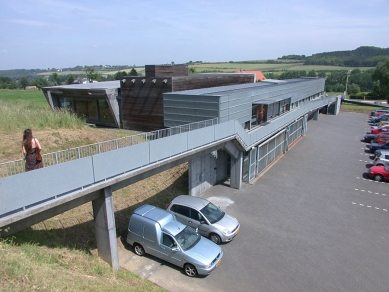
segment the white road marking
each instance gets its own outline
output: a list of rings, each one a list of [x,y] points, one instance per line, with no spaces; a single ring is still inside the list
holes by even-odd
[[[206,199],[210,201],[213,203],[223,209],[224,207],[228,207],[230,205],[234,204],[234,201],[226,197],[210,197]]]

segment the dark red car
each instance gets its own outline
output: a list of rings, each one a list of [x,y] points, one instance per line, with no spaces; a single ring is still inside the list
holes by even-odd
[[[389,181],[389,166],[372,166],[368,171],[368,176],[376,181],[385,181],[383,180]]]
[[[373,141],[374,143],[385,144],[389,141],[389,133],[382,132],[380,133],[379,133]]]

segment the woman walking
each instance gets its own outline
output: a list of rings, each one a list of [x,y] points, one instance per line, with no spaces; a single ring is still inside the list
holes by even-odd
[[[41,168],[43,167],[43,164],[41,160],[37,160],[37,149],[41,150],[41,146],[38,140],[39,139],[37,139],[33,137],[31,129],[26,129],[23,136],[22,151],[26,161],[26,171],[29,171]]]

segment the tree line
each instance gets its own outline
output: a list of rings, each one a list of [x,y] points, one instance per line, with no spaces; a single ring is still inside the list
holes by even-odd
[[[313,54],[312,56],[298,55],[289,55],[283,56],[277,59],[300,60],[306,65],[326,65],[337,66],[360,67],[373,67],[377,66],[379,62],[384,62],[389,56],[389,48],[381,48],[369,46],[362,46],[354,50],[348,51],[338,51],[328,52]]]
[[[347,94],[357,97],[360,94],[367,96],[372,99],[382,99],[386,100],[389,99],[389,57],[382,62],[378,63],[375,68],[362,71],[358,68],[350,71],[342,70],[333,71],[327,75],[324,71],[317,72],[314,70],[307,72],[303,70],[295,71],[286,71],[279,74],[273,73],[266,73],[264,74],[267,79],[277,79],[281,80],[304,77],[317,77],[326,78],[325,87],[325,92],[342,92],[346,91],[346,82],[347,84]]]
[[[40,77],[35,76],[37,75],[31,75],[23,76],[17,79],[14,79],[8,76],[0,76],[0,89],[26,89],[27,86],[36,86],[39,90],[43,87],[67,84],[73,84],[77,82],[75,80],[85,78],[90,82],[94,80],[99,82],[102,81],[108,81],[119,80],[125,76],[138,76],[138,72],[133,67],[129,72],[123,71],[119,71],[113,75],[109,74],[105,77],[100,73],[93,67],[87,67],[84,72],[86,72],[78,75],[72,74],[59,74],[56,72],[52,73],[48,78]]]

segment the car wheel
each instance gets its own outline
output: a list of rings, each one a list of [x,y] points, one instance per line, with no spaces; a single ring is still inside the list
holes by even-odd
[[[209,239],[214,242],[214,243],[219,244],[221,243],[221,239],[220,236],[214,233],[211,233]]]
[[[143,256],[145,253],[144,248],[139,244],[134,244],[134,252],[139,256]]]
[[[195,267],[191,264],[185,264],[184,267],[185,274],[190,277],[195,277],[197,275],[197,271]]]
[[[375,181],[381,182],[383,179],[383,177],[382,176],[377,174],[377,175],[374,176]]]

